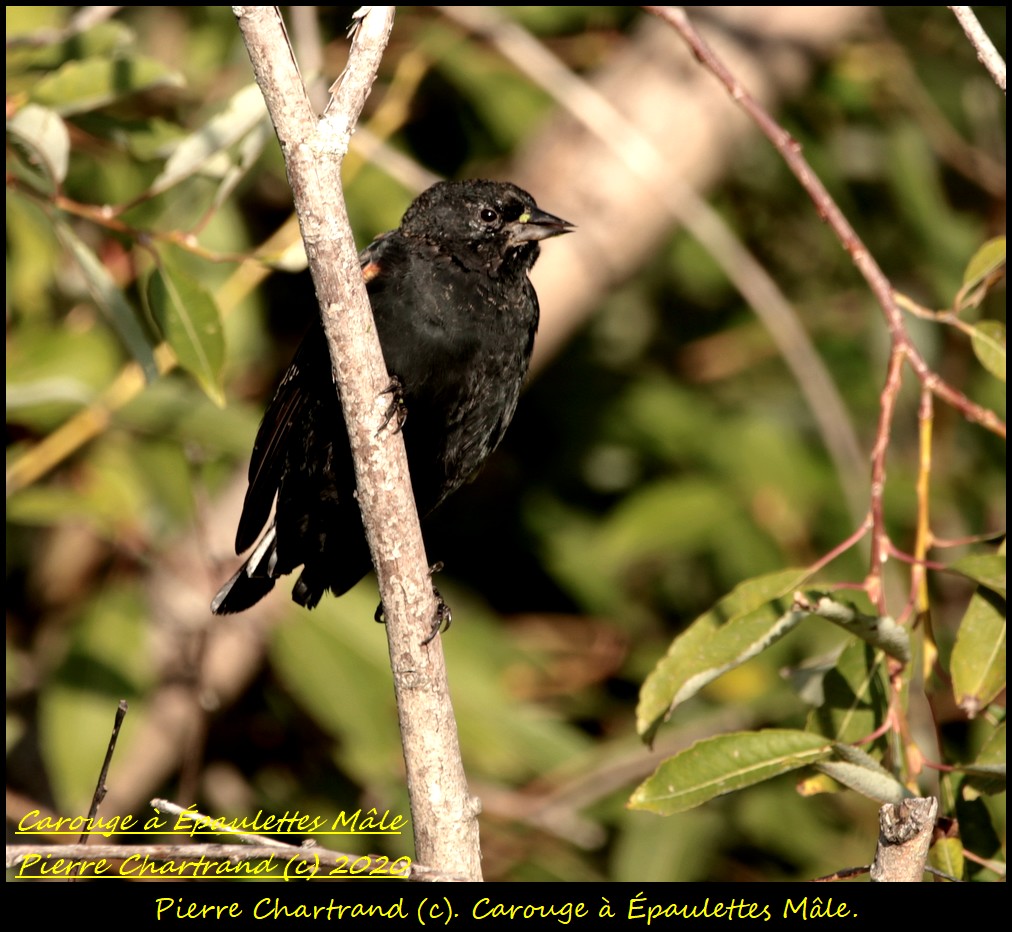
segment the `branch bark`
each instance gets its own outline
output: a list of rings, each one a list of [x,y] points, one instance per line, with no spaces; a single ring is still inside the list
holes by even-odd
[[[925,868],[938,806],[937,798],[932,797],[903,800],[899,805],[888,804],[881,807],[879,815],[880,833],[875,859],[870,874],[872,882],[921,882]]]
[[[1006,64],[970,8],[965,6],[950,6],[949,8],[957,19],[974,48],[977,54],[978,59],[985,67],[991,75],[997,86],[1005,93],[1006,89]]]
[[[317,122],[276,7],[233,7],[280,142],[321,311],[355,462],[358,497],[377,575],[384,611],[402,738],[418,860],[472,880],[481,879],[476,802],[468,795],[439,638],[423,645],[437,610],[412,492],[403,440],[394,427],[382,428],[390,382],[375,329],[342,194],[340,170],[356,122],[373,81],[392,26],[393,7],[369,7],[359,12],[348,64],[322,120]]]

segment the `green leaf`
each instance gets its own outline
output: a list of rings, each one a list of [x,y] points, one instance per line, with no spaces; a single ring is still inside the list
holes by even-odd
[[[964,874],[964,866],[963,843],[958,837],[942,837],[931,845],[928,857],[928,861],[930,866],[946,875],[962,881]]]
[[[808,570],[790,569],[750,580],[741,584],[711,609],[695,620],[671,645],[667,653],[647,678],[642,687],[637,712],[637,729],[647,742],[676,707],[720,675],[750,659],[783,636],[803,618],[805,613],[791,611],[791,601],[786,598],[808,575]]]
[[[956,703],[972,718],[1004,689],[1006,684],[1006,613],[1005,600],[988,589],[978,589],[971,599],[967,610],[961,622],[951,659],[951,672]],[[997,555],[1004,561],[1005,545],[1003,541]]]
[[[125,55],[112,58],[98,58],[70,61],[54,72],[43,77],[33,87],[31,97],[36,102],[50,107],[64,116],[94,110],[136,92],[160,86],[182,87],[184,83],[182,76],[154,59],[138,55]]]
[[[225,356],[225,345],[220,313],[212,295],[199,284],[163,260],[161,268],[153,273],[148,284],[148,298],[152,314],[164,338],[173,350],[181,366],[195,378],[213,402],[223,407],[225,402],[222,380],[222,372]]]
[[[216,210],[222,207],[243,178],[251,169],[273,136],[273,130],[269,121],[264,120],[255,125],[242,140],[238,148],[237,159],[223,176],[214,197],[213,208]],[[304,245],[299,237],[299,244],[303,245],[301,269],[305,268]]]
[[[17,36],[18,25],[12,25],[12,15],[7,16],[8,38],[30,38],[27,43],[11,42],[8,48],[8,69],[22,80],[29,76],[32,84],[36,83],[40,74],[52,71],[72,59],[79,60],[113,56],[118,53],[127,53],[138,46],[138,35],[122,21],[110,20],[89,26],[87,16],[66,16],[71,10],[67,7],[51,7],[57,14],[47,22],[41,14],[41,6],[22,8],[29,11],[29,19],[21,24],[29,30]]]
[[[979,305],[989,289],[994,284],[1003,276],[1006,259],[1006,238],[1002,236],[988,241],[973,255],[964,272],[963,283],[955,303],[957,312]]]
[[[40,209],[34,193],[27,197],[12,185],[8,185],[6,196],[6,285],[12,331],[8,341],[8,360],[12,351],[16,352],[22,339],[23,328],[18,326],[31,320],[48,319],[54,288],[54,270],[61,268],[64,251],[55,235],[51,216]]]
[[[57,235],[66,248],[71,252],[82,271],[93,299],[109,320],[133,357],[141,366],[148,381],[153,383],[158,377],[159,373],[154,357],[152,343],[140,321],[138,313],[127,301],[109,273],[91,249],[81,241],[68,225],[57,221],[55,228]]]
[[[962,558],[950,565],[948,569],[958,573],[999,594],[1002,598],[1006,598],[1006,556],[1003,552],[991,554],[972,554]]]
[[[7,122],[7,131],[33,152],[53,187],[58,189],[65,179],[69,163],[70,145],[69,133],[62,119],[54,111],[35,104],[26,104]]]
[[[989,320],[983,320],[974,325],[971,336],[971,341],[974,352],[983,367],[1002,382],[1006,382],[1006,332],[1005,325],[999,321]]]
[[[802,731],[769,729],[764,731],[726,734],[701,741],[664,762],[651,777],[637,788],[629,802],[631,808],[648,810],[668,815],[694,808],[714,798],[770,779],[781,774],[827,759],[832,753],[834,745],[823,736]]]

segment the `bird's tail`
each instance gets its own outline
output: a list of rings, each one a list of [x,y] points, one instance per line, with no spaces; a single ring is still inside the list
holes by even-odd
[[[356,511],[353,519],[355,523],[346,533],[334,532],[330,539],[349,540],[357,543],[343,550],[339,558],[328,551],[323,537],[319,542],[319,556],[305,563],[292,591],[292,600],[309,609],[314,608],[328,589],[337,596],[344,595],[373,567],[360,517]],[[275,521],[264,534],[249,557],[242,566],[221,588],[212,600],[211,611],[217,615],[232,614],[244,611],[256,604],[273,589],[277,578],[292,572],[295,567],[279,561],[277,525]]]
[[[246,610],[258,602],[274,588],[276,579],[273,573],[276,562],[276,527],[272,524],[260,540],[252,554],[234,575],[222,586],[213,599],[210,607],[213,614],[220,615],[238,613]]]

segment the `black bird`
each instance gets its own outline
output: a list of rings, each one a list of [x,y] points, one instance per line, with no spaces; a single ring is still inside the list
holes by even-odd
[[[528,275],[540,252],[540,240],[568,232],[572,224],[539,209],[531,195],[509,183],[472,180],[437,183],[419,196],[406,211],[399,228],[377,238],[359,255],[385,361],[405,407],[403,432],[417,508],[424,517],[472,476],[497,446],[513,416],[528,367],[539,318],[538,300]],[[291,596],[299,604],[313,609],[327,589],[340,596],[358,582],[372,566],[355,492],[354,466],[322,325],[317,321],[309,330],[274,395],[257,433],[249,469],[249,484],[236,536],[237,555],[257,544],[246,562],[215,596],[210,609],[218,615],[244,611],[264,597],[279,578],[303,566]],[[265,530],[275,498],[274,522]]]

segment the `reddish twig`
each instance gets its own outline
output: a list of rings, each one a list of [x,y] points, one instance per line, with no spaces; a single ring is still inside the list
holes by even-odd
[[[931,391],[957,409],[966,419],[980,424],[1003,438],[1007,435],[1005,425],[995,413],[978,405],[944,382],[928,365],[909,337],[890,282],[802,154],[800,145],[752,96],[717,57],[692,25],[683,9],[668,7],[645,7],[651,12],[668,22],[682,35],[697,59],[723,83],[732,97],[770,140],[813,201],[820,216],[836,235],[883,309],[894,350],[901,350],[920,381]]]
[[[670,7],[645,7],[674,27],[687,43],[697,59],[723,83],[732,97],[773,144],[813,202],[820,216],[835,234],[882,308],[891,342],[888,372],[880,397],[880,414],[871,460],[871,488],[870,519],[872,536],[870,569],[864,585],[870,599],[880,612],[886,614],[886,601],[882,577],[883,567],[891,551],[884,520],[884,494],[886,474],[886,459],[904,362],[908,364],[920,382],[924,392],[938,397],[959,411],[965,419],[978,424],[1004,438],[1006,434],[1005,424],[995,413],[975,403],[947,383],[933,371],[909,336],[894,288],[843,213],[802,154],[801,147],[773,118],[744,87],[716,55],[692,25],[683,9]],[[852,540],[857,540],[864,531],[863,526]]]

